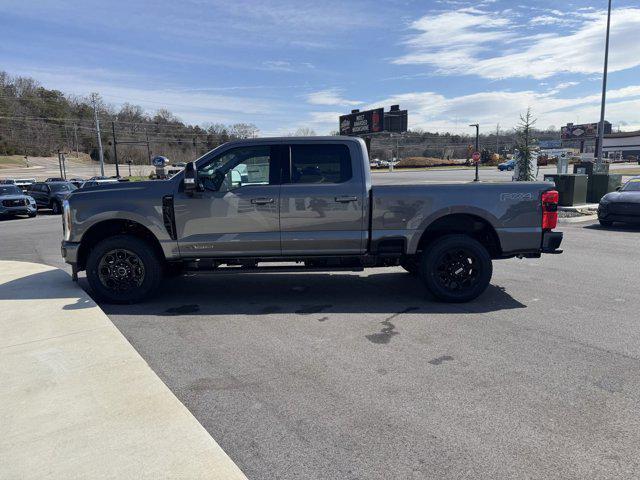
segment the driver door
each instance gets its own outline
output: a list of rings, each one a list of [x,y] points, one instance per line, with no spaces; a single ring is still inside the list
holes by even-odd
[[[176,194],[174,203],[178,244],[181,254],[186,257],[230,257],[281,256],[279,219],[280,181],[279,156],[281,147],[274,145],[243,146],[228,150],[198,166],[198,181],[202,190],[192,195],[181,192]]]

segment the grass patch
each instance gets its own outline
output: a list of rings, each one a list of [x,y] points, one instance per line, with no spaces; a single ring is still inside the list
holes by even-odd
[[[621,174],[624,176],[633,176],[640,175],[640,166],[639,168],[621,169],[615,170],[617,169],[610,169],[610,173],[615,174]]]
[[[0,156],[0,168],[15,167],[26,167],[26,162],[25,164],[24,156],[20,155],[11,155],[9,156]]]

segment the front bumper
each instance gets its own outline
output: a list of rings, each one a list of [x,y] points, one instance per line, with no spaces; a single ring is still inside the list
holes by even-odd
[[[73,266],[76,266],[78,262],[78,254],[80,243],[76,242],[62,241],[61,246],[61,253],[63,258],[65,262]]]
[[[553,254],[559,254],[563,252],[561,249],[559,249],[563,239],[563,232],[544,231],[542,238],[542,253]]]
[[[31,205],[25,205],[27,206],[5,207],[0,207],[0,215],[27,215],[36,213],[37,211],[36,207]]]

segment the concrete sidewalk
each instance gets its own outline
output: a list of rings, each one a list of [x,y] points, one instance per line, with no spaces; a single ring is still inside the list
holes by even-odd
[[[0,479],[82,478],[103,479],[154,478],[215,479],[233,480],[246,478],[208,433],[156,375],[100,309],[63,271],[39,264],[8,261],[0,261]]]

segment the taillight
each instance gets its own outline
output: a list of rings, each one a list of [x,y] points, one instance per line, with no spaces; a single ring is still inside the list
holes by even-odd
[[[557,213],[559,198],[559,193],[555,190],[552,190],[542,193],[542,208],[543,212],[542,219],[542,230],[551,230],[556,228],[558,220],[558,211]]]

